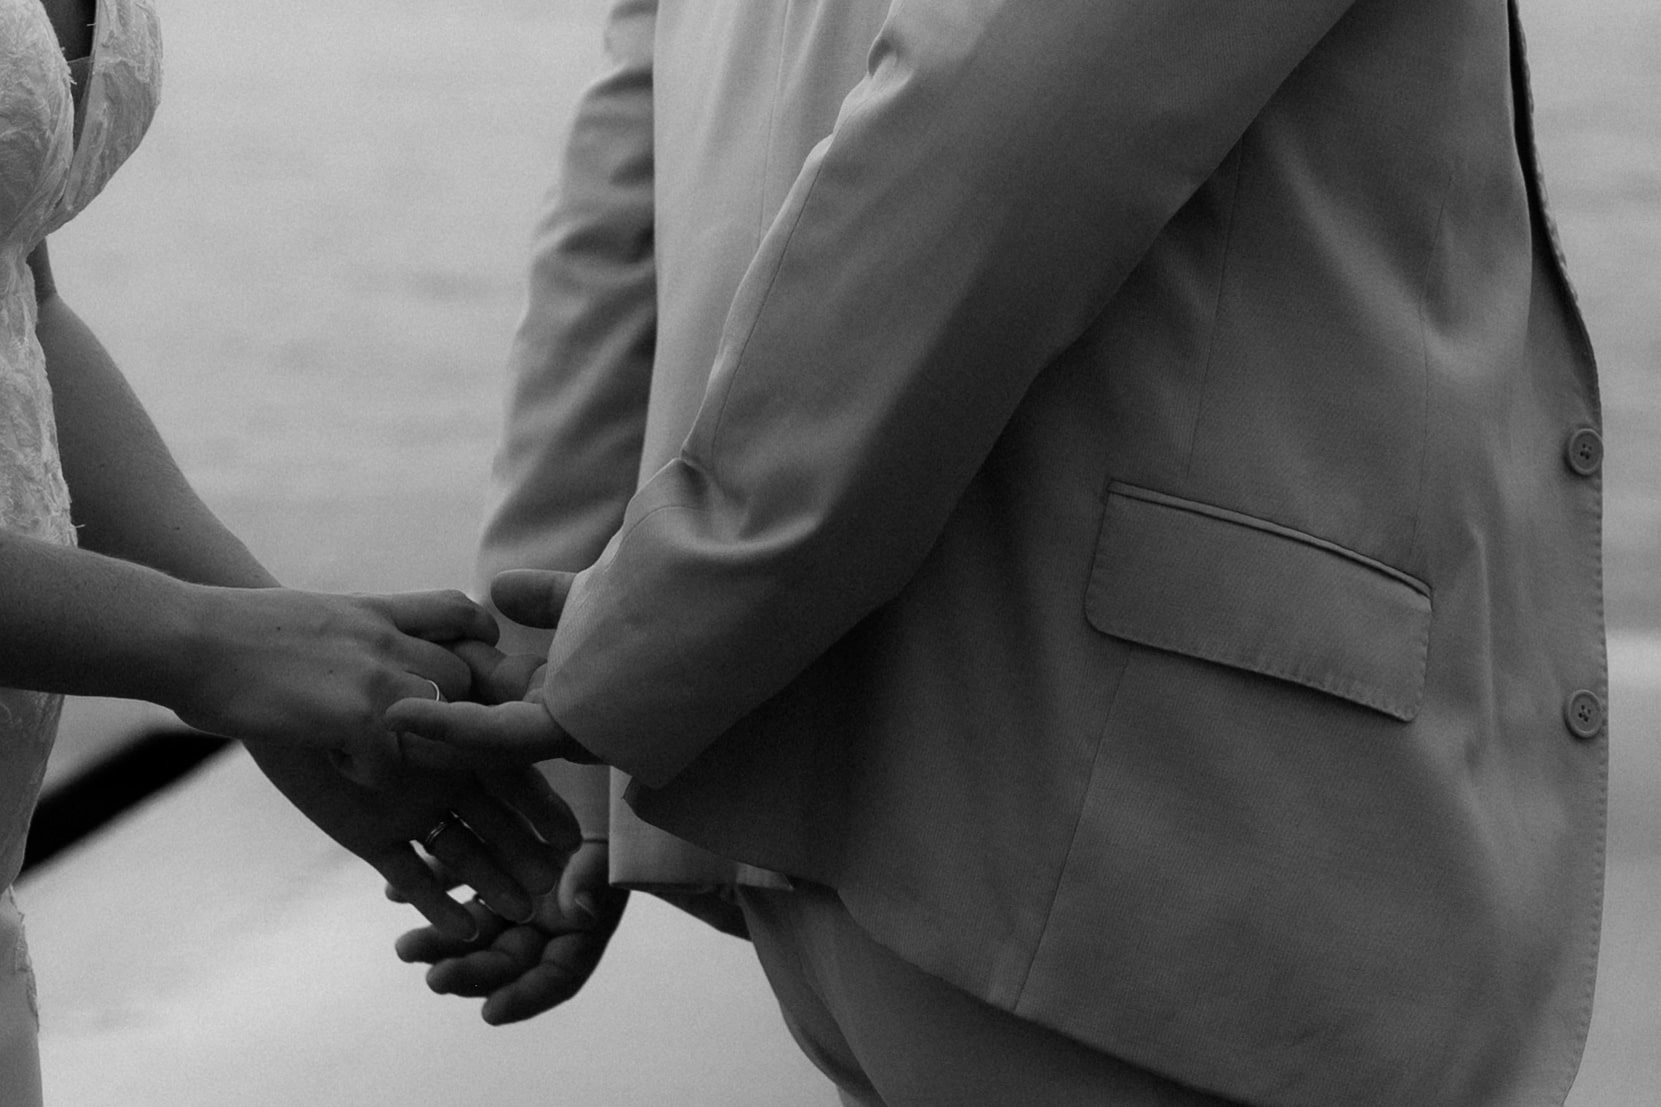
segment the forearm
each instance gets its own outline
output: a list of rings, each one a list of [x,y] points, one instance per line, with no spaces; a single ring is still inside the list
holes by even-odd
[[[199,729],[247,740],[267,739],[384,757],[390,737],[380,718],[388,704],[435,687],[450,698],[468,693],[468,668],[442,644],[468,638],[496,639],[495,621],[459,592],[377,597],[328,596],[282,589],[191,490],[126,381],[97,340],[56,293],[44,243],[29,256],[39,312],[36,330],[53,390],[62,461],[84,549],[63,548],[0,532],[0,683],[57,692],[141,698],[169,707]]]
[[[41,299],[37,331],[53,390],[61,457],[82,548],[153,567],[179,579],[237,587],[267,587],[276,583],[240,541],[225,528],[190,487],[136,396],[98,339],[56,292],[48,291]]]
[[[402,699],[438,694],[455,700],[470,689],[468,666],[445,645],[464,639],[495,640],[495,624],[486,612],[457,591],[386,596],[334,596],[274,588],[215,587],[183,582],[142,566],[0,530],[0,684],[63,693],[145,699],[169,708],[197,729],[247,741],[271,740],[387,759],[391,737],[382,718],[388,706]]]
[[[944,0],[895,0],[865,80],[844,102],[831,138],[811,154],[738,287],[703,403],[680,456],[658,470],[630,502],[619,535],[574,587],[550,656],[547,708],[578,742],[651,787],[667,782],[731,725],[779,691],[868,614],[897,595],[929,553],[1032,384],[1096,319],[1165,225],[1225,158],[1266,102],[1345,11],[1352,0],[1293,0],[1258,6],[1215,0],[1066,0],[1035,10],[1012,0],[963,6]]]
[[[62,693],[144,699],[170,706],[179,702],[194,659],[203,590],[151,569],[79,549],[56,546],[0,529],[0,615],[0,684]]]

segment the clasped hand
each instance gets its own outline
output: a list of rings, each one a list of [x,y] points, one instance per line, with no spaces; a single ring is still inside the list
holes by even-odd
[[[435,993],[486,998],[480,1014],[488,1024],[501,1024],[529,1018],[570,999],[593,973],[621,919],[628,893],[609,886],[607,843],[586,840],[565,864],[556,887],[537,897],[531,915],[506,916],[487,895],[467,907],[479,932],[469,939],[437,926],[410,931],[397,942],[396,951],[404,961],[431,963],[426,982]],[[413,761],[461,759],[489,764],[561,757],[585,763],[594,759],[562,730],[544,708],[541,695],[545,668],[542,656],[506,655],[477,640],[454,647],[471,669],[476,703],[440,703],[421,698],[405,699],[387,712],[388,723],[407,735],[403,748]],[[500,574],[492,584],[492,600],[505,616],[530,627],[555,627],[571,583],[569,574],[525,570]],[[433,878],[444,884],[471,883],[446,857],[432,869]],[[389,896],[406,899],[404,890],[389,883]]]
[[[397,952],[406,960],[435,962],[428,981],[436,992],[488,997],[482,1015],[492,1023],[527,1018],[570,997],[591,974],[620,918],[627,893],[609,888],[606,844],[583,841],[574,814],[531,763],[551,757],[592,760],[553,720],[541,703],[544,658],[502,654],[493,618],[457,592],[384,597],[335,597],[271,590],[223,595],[227,609],[211,618],[224,647],[183,699],[182,717],[205,729],[244,738],[263,771],[312,822],[381,872],[392,898],[413,904],[433,925],[404,935]],[[553,627],[571,582],[569,575],[526,571],[501,575],[491,596],[506,616],[529,626]],[[448,894],[457,885],[469,885],[478,895],[464,906]],[[423,841],[432,859],[417,854],[412,842]]]
[[[529,763],[464,764],[452,756],[411,757],[422,739],[404,739],[384,715],[390,701],[415,695],[436,706],[434,690],[446,698],[501,694],[535,669],[494,649],[498,629],[491,615],[457,591],[380,597],[344,597],[268,589],[212,591],[202,617],[216,644],[196,667],[199,674],[176,700],[182,719],[205,730],[243,739],[265,774],[303,813],[339,843],[364,859],[444,934],[467,939],[480,930],[474,914],[446,893],[452,881],[468,884],[498,915],[517,920],[531,919],[537,899],[553,891],[581,837],[570,809]],[[441,824],[452,828],[431,839],[430,847],[444,864],[440,875],[411,846]]]
[[[539,655],[507,655],[493,648],[493,639],[455,643],[452,652],[469,666],[475,702],[440,702],[431,697],[413,696],[392,705],[385,714],[389,728],[407,737],[403,753],[417,764],[435,768],[464,763],[523,764],[555,758],[590,764],[596,759],[564,730],[544,706],[542,693],[547,661]],[[556,626],[571,585],[573,574],[536,570],[514,570],[499,574],[492,583],[491,600],[506,617],[526,626],[550,629]]]

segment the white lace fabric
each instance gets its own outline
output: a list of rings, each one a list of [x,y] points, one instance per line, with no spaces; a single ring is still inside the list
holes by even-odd
[[[151,0],[99,0],[90,74],[82,103],[82,130],[76,142],[69,70],[41,0],[0,0],[0,525],[11,532],[66,545],[74,543],[69,497],[59,464],[56,427],[43,356],[35,336],[36,310],[34,283],[25,259],[40,241],[86,207],[138,145],[154,113],[160,89],[160,32]],[[0,890],[13,882],[21,864],[24,840],[56,728],[59,697],[0,688]]]

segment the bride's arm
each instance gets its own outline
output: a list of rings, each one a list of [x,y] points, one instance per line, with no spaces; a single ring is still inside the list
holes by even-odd
[[[320,747],[362,757],[390,757],[392,738],[378,718],[386,705],[401,697],[433,697],[433,682],[450,698],[463,698],[471,686],[467,667],[439,642],[490,635],[490,618],[458,592],[378,597],[333,596],[282,589],[227,588],[186,582],[134,563],[40,541],[0,528],[0,684],[54,692],[144,699],[171,708],[193,726],[228,737]]]
[[[39,307],[37,330],[54,394],[60,449],[83,549],[59,547],[0,530],[0,684],[73,693],[141,698],[161,703],[201,729],[244,739],[271,781],[329,834],[374,865],[434,922],[464,933],[473,923],[420,863],[408,844],[448,810],[460,810],[471,827],[489,835],[492,851],[475,850],[452,866],[493,903],[513,909],[552,885],[561,855],[576,844],[569,812],[536,781],[495,781],[486,794],[472,778],[406,777],[373,794],[332,771],[323,748],[383,758],[394,741],[380,719],[385,706],[404,695],[431,695],[430,678],[451,698],[469,691],[467,667],[439,643],[465,638],[495,639],[495,622],[456,591],[387,597],[328,596],[283,589],[194,494],[109,354],[56,292],[44,244],[30,257]]]
[[[386,737],[373,721],[391,694],[431,695],[430,679],[452,698],[467,694],[470,679],[465,666],[438,642],[495,635],[494,620],[457,592],[377,599],[320,595],[284,590],[192,491],[130,387],[96,338],[55,291],[43,245],[31,258],[40,310],[37,331],[52,386],[62,459],[82,548],[68,549],[0,532],[0,578],[9,582],[0,601],[0,682],[50,691],[147,699],[168,706],[194,725],[233,737],[283,740],[342,749]]]
[[[379,718],[386,705],[402,695],[432,694],[425,673],[455,696],[469,689],[467,666],[442,646],[400,633],[399,624],[439,627],[436,611],[449,608],[456,638],[480,610],[458,593],[377,598],[324,596],[278,588],[226,588],[183,582],[143,566],[83,550],[52,545],[0,529],[0,685],[145,699],[173,708],[187,723],[243,740],[271,782],[328,835],[364,859],[432,922],[457,938],[474,932],[474,922],[415,854],[409,843],[454,811],[468,829],[446,835],[446,862],[500,914],[522,918],[557,879],[563,859],[579,842],[575,819],[531,768],[482,782],[466,774],[397,773],[390,768],[396,743]],[[345,750],[357,765],[380,765],[379,788],[366,788],[336,771],[329,757]]]
[[[80,547],[155,568],[183,580],[239,587],[271,587],[277,583],[245,547],[209,510],[189,485],[127,381],[101,343],[57,292],[44,241],[30,256],[39,312],[36,331],[53,391],[63,469],[71,494]]]

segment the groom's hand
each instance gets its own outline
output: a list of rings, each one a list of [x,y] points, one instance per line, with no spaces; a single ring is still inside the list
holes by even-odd
[[[518,569],[499,572],[491,582],[491,601],[506,618],[522,625],[543,629],[556,629],[571,589],[576,573],[553,570]]]
[[[444,770],[471,764],[530,764],[557,758],[591,765],[599,760],[577,742],[550,716],[539,698],[494,705],[461,702],[443,703],[430,700],[406,699],[392,705],[384,716],[388,726],[407,736],[401,747],[407,765]]]
[[[541,695],[547,666],[540,655],[506,655],[484,641],[464,641],[450,647],[471,670],[474,695],[479,702],[439,702],[423,698],[403,699],[392,705],[383,717],[389,729],[418,738],[403,745],[404,754],[413,764],[438,767],[469,763],[529,763],[556,758],[590,764],[598,759],[568,735],[547,710]],[[575,574],[540,570],[512,570],[499,574],[492,583],[491,600],[506,617],[524,625],[547,629],[556,627]]]
[[[462,939],[475,933],[477,923],[464,906],[454,900],[411,845],[443,822],[448,825],[428,846],[458,878],[478,890],[492,907],[515,918],[531,918],[535,901],[557,885],[569,855],[580,845],[580,831],[569,809],[538,772],[528,767],[470,774],[408,771],[372,790],[340,774],[322,750],[250,742],[247,747],[264,773],[300,810],[334,840],[369,863],[438,929]]]
[[[608,886],[608,852],[605,842],[585,842],[567,865],[556,892],[538,898],[535,917],[528,923],[511,924],[477,903],[469,907],[480,933],[473,941],[459,940],[432,926],[408,932],[395,945],[403,961],[430,963],[426,982],[435,993],[487,998],[480,1013],[487,1023],[497,1025],[529,1019],[567,1001],[581,989],[596,968],[623,914],[628,892]]]

